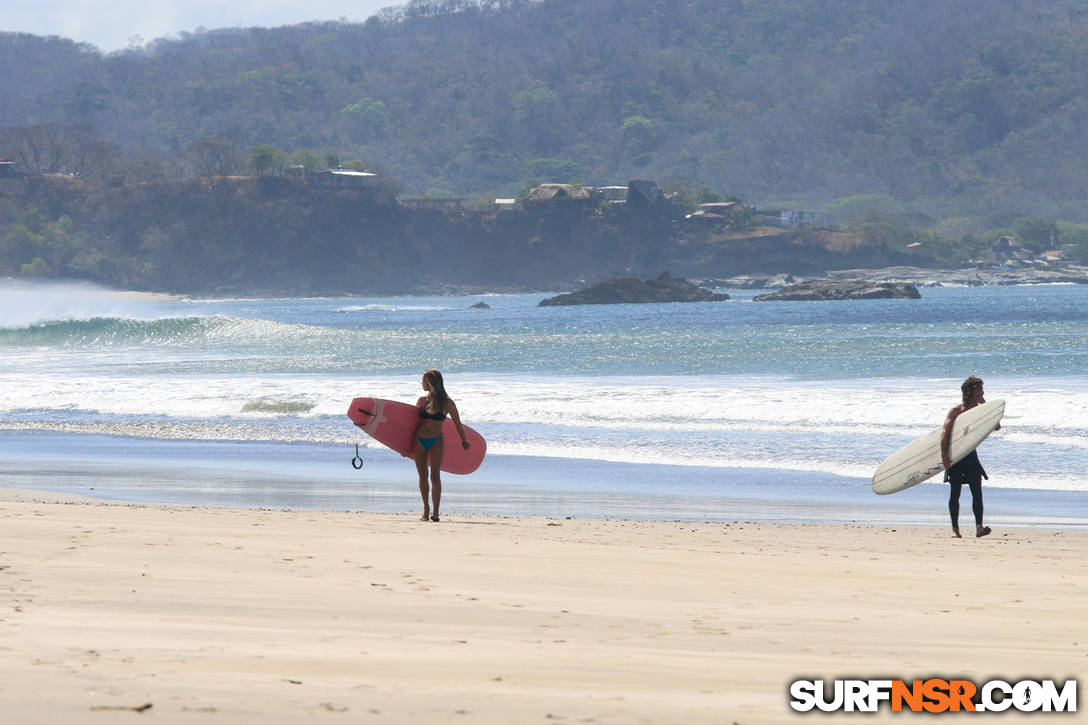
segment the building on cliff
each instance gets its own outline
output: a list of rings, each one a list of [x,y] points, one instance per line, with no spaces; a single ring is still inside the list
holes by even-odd
[[[584,203],[593,201],[592,189],[580,185],[570,184],[546,183],[534,187],[530,190],[524,199],[525,204],[573,203]]]
[[[730,219],[737,202],[712,202],[700,204],[694,212],[685,216],[686,220],[721,222]]]
[[[1006,235],[1001,237],[992,244],[988,254],[984,252],[983,257],[985,261],[1007,266],[1014,266],[1028,262],[1033,259],[1035,255],[1033,251],[1021,245],[1015,237]]]
[[[0,156],[0,178],[17,178],[23,175],[21,171],[19,170],[17,162]]]
[[[316,185],[328,188],[366,188],[378,185],[380,179],[376,173],[339,169],[329,169],[324,171],[314,173],[309,176],[309,180]]]
[[[598,186],[593,188],[593,192],[597,198],[611,204],[622,204],[626,202],[628,187],[624,185],[610,185],[606,186]]]
[[[631,210],[644,209],[662,205],[668,202],[665,195],[655,181],[649,180],[629,180],[626,201],[627,208]]]
[[[783,227],[798,227],[803,225],[818,226],[827,226],[828,222],[828,215],[826,212],[813,210],[799,210],[787,209],[781,211],[779,217],[779,225]]]

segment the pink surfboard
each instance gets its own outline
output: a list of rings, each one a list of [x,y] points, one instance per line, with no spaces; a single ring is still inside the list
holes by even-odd
[[[359,427],[376,440],[404,456],[410,456],[415,431],[419,423],[418,409],[412,405],[389,400],[360,397],[351,402],[348,412],[349,418]],[[486,453],[486,441],[478,432],[468,426],[464,426],[466,437],[471,446],[467,451],[462,446],[455,425],[448,417],[443,424],[442,433],[445,439],[445,447],[441,470],[453,474],[468,474],[474,472],[481,464]]]

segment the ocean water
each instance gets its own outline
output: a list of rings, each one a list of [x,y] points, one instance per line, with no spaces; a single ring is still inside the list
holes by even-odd
[[[127,294],[79,284],[31,284],[5,281],[0,293],[0,486],[46,488],[135,500],[258,506],[412,511],[420,506],[413,465],[354,429],[345,415],[350,399],[362,395],[415,401],[424,368],[440,368],[465,420],[488,438],[488,459],[477,474],[445,477],[444,509],[449,512],[681,519],[945,523],[947,487],[934,481],[887,498],[872,495],[868,477],[885,456],[941,423],[968,373],[985,378],[988,398],[1007,400],[1004,426],[979,448],[990,478],[986,485],[988,524],[1088,526],[1088,286],[924,288],[921,300],[771,303],[751,301],[759,291],[732,291],[729,302],[538,308],[542,295],[448,297],[184,300]],[[961,519],[970,524],[969,495],[965,491]],[[358,472],[349,464],[357,449],[365,464]],[[491,309],[468,309],[483,300]]]

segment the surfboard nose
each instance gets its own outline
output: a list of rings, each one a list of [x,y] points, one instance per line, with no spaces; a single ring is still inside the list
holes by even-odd
[[[372,422],[376,416],[375,411],[374,401],[370,399],[358,398],[352,401],[347,412],[348,416],[356,426],[362,427]]]

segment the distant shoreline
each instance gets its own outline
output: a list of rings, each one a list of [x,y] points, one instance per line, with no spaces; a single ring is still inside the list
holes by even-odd
[[[806,275],[783,273],[745,274],[728,277],[702,277],[691,275],[683,278],[699,286],[714,289],[776,289],[801,282],[825,280],[856,280],[874,283],[906,283],[921,287],[961,287],[1054,284],[1088,284],[1088,266],[1064,264],[1027,268],[980,268],[938,269],[904,266],[831,270],[818,274]],[[362,295],[341,291],[330,290],[322,294],[313,292],[301,293],[297,290],[239,289],[220,294],[182,293],[165,290],[106,288],[143,301],[174,301],[252,298],[257,299],[316,298],[387,298],[433,296],[445,297],[514,294],[554,294],[580,290],[608,280],[587,281],[576,285],[552,285],[544,289],[520,285],[492,286],[447,284],[438,286],[427,296],[411,289],[398,293]],[[31,280],[41,284],[99,284],[83,279],[65,279]],[[8,281],[28,282],[27,280],[8,277]]]
[[[703,286],[731,289],[773,289],[800,282],[823,280],[859,280],[874,283],[908,283],[920,287],[956,287],[1052,284],[1088,284],[1088,267],[1072,264],[1025,268],[992,268],[937,269],[903,266],[869,269],[831,270],[815,275],[769,274],[765,275],[749,274],[723,278],[692,280]]]
[[[1088,265],[1054,264],[1047,267],[1017,268],[980,268],[936,269],[902,266],[829,270],[819,274],[805,275],[784,273],[746,274],[729,277],[702,277],[695,275],[677,276],[699,286],[712,289],[777,289],[800,282],[826,280],[856,280],[879,284],[907,283],[920,287],[962,287],[1055,284],[1088,284]],[[428,296],[413,291],[384,295],[368,295],[368,297],[477,296],[504,294],[556,294],[578,291],[616,278],[583,281],[575,285],[550,285],[546,289],[519,285],[491,287],[449,284],[439,286]],[[239,291],[234,297],[282,298],[296,296],[290,292]],[[340,294],[315,295],[308,294],[303,297],[361,297],[347,292]],[[216,299],[195,294],[196,299]]]

